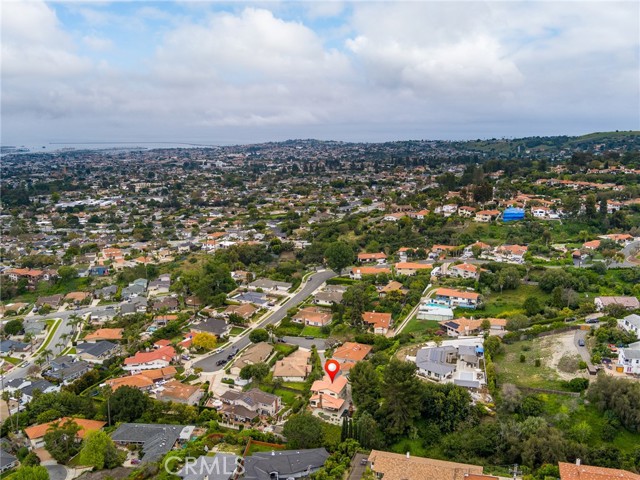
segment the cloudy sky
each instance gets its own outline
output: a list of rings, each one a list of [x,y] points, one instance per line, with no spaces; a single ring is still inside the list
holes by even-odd
[[[1,100],[2,144],[9,145],[55,142],[156,142],[239,143],[302,138],[374,141],[401,139],[459,139],[587,133],[594,131],[640,129],[640,2],[594,1],[382,1],[212,2],[206,1],[144,2],[2,0]]]

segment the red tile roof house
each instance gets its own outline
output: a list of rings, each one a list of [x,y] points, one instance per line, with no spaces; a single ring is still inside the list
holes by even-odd
[[[29,439],[33,448],[35,449],[44,447],[44,437],[48,430],[55,424],[62,426],[67,420],[71,420],[81,428],[77,433],[78,438],[83,439],[88,432],[102,429],[106,423],[102,421],[90,420],[78,418],[71,418],[65,417],[54,421],[28,427],[23,430]]]
[[[325,375],[323,379],[315,381],[311,387],[310,407],[314,413],[324,419],[333,423],[339,423],[342,417],[342,413],[348,406],[347,399],[347,380],[345,376],[340,375],[335,378],[333,383],[329,377]]]
[[[446,288],[440,288],[436,290],[434,298],[431,299],[433,303],[444,305],[452,308],[457,307],[468,308],[475,309],[480,302],[480,296],[478,293]]]
[[[373,263],[384,264],[387,258],[385,253],[379,252],[381,253],[358,253],[358,261],[362,263]]]
[[[302,309],[292,317],[291,321],[295,323],[301,323],[310,326],[317,326],[321,327],[329,324],[332,320],[332,316],[331,312],[315,307],[307,307]]]
[[[178,357],[174,348],[170,346],[166,346],[158,349],[147,352],[138,352],[133,356],[124,360],[124,370],[130,371],[133,373],[138,373],[143,370],[155,369],[167,367]]]
[[[360,267],[353,267],[350,272],[350,278],[358,280],[362,279],[366,275],[391,274],[391,270],[388,268],[379,268],[373,267],[364,266]]]
[[[341,365],[342,370],[346,372],[359,361],[364,360],[371,351],[373,347],[369,345],[352,342],[346,342],[334,351],[332,358],[338,361]]]
[[[363,315],[363,322],[367,325],[373,328],[374,334],[380,334],[385,335],[389,330],[391,325],[392,317],[391,313],[365,312]]]
[[[479,279],[481,269],[475,265],[471,264],[463,263],[464,264],[454,265],[449,267],[448,271],[451,276],[468,279]]]

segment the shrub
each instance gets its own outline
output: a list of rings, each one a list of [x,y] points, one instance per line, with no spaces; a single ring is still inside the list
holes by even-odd
[[[541,365],[541,361],[538,357],[535,361],[535,365],[536,367],[540,367]]]
[[[525,355],[523,354],[521,354],[519,358],[520,363],[525,363],[526,359]]]

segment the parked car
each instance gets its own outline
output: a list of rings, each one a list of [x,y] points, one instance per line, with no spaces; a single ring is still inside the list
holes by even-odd
[[[582,339],[581,338],[578,342],[578,344],[580,347],[584,347],[585,345],[585,341]]]
[[[216,362],[216,366],[220,366],[226,364],[227,362],[227,360],[223,359],[221,359]]]

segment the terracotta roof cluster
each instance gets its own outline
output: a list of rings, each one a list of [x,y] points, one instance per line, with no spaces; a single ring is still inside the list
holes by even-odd
[[[460,291],[460,290],[445,288],[438,288],[435,293],[438,296],[452,297],[476,300],[479,298],[479,294],[474,292]]]
[[[56,424],[61,426],[71,419],[80,429],[77,434],[79,438],[84,438],[88,432],[99,430],[105,426],[107,422],[77,418],[64,417],[57,420],[41,424],[28,427],[23,430],[30,440],[38,439],[44,436],[51,427]]]
[[[101,328],[87,335],[85,338],[86,341],[93,340],[121,340],[122,336],[123,328]]]

